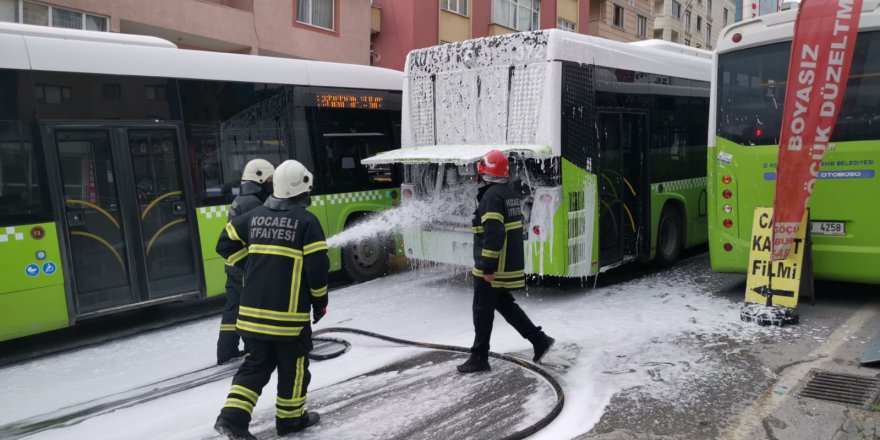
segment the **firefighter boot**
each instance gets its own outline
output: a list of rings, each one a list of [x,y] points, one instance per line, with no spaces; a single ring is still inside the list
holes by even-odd
[[[546,353],[548,352],[555,342],[555,339],[548,336],[542,331],[538,331],[536,334],[528,338],[533,345],[534,353],[533,362],[539,363]]]
[[[314,412],[304,411],[302,416],[282,425],[283,424],[276,423],[276,431],[278,436],[282,437],[288,434],[301,431],[317,423],[320,419],[320,414]],[[284,419],[275,419],[278,420],[286,420]],[[285,419],[289,421],[290,419]]]
[[[491,368],[488,361],[488,353],[472,352],[468,360],[464,363],[458,366],[457,367],[458,372],[462,374],[475,373],[473,372],[489,371]]]
[[[214,426],[215,431],[226,436],[231,440],[259,440],[255,436],[251,434],[246,426],[240,426],[232,423],[222,418],[218,417],[218,418]]]

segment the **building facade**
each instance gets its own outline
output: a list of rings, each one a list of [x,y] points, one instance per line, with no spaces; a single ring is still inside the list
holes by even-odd
[[[738,4],[733,0],[654,0],[654,38],[675,42],[709,50],[714,50],[721,29],[734,22]]]
[[[373,65],[402,70],[408,53],[414,49],[475,38],[524,31],[558,28],[589,35],[590,25],[589,17],[591,0],[372,0],[378,16],[373,26],[372,45]]]
[[[590,6],[590,34],[618,41],[629,42],[653,38],[653,29],[652,0],[592,0]]]
[[[72,0],[0,0],[0,21],[156,36],[170,41],[182,48],[363,64],[370,64],[371,0]]]

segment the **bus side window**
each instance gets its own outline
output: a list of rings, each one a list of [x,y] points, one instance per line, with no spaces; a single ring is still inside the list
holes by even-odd
[[[17,121],[0,123],[0,226],[43,222],[52,219],[51,209],[46,199],[45,173],[43,169],[44,162],[34,150],[30,135],[30,125]]]

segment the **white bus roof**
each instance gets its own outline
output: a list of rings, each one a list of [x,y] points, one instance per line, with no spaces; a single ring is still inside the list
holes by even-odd
[[[794,32],[794,22],[797,15],[797,7],[789,10],[765,15],[735,23],[723,29],[719,37],[716,47],[716,54],[791,40]],[[864,0],[862,7],[862,14],[860,18],[860,30],[873,30],[880,29],[880,0]],[[741,34],[741,40],[735,44],[732,39],[734,34]]]
[[[403,72],[370,66],[180,49],[173,44],[161,38],[93,31],[73,30],[0,22],[0,68],[173,78],[340,87],[386,90],[402,90]]]
[[[408,76],[417,76],[446,71],[463,70],[476,67],[513,65],[550,61],[568,61],[705,81],[710,79],[711,52],[667,42],[650,42],[626,43],[559,30],[525,32],[488,37],[414,50],[407,57],[406,72]]]

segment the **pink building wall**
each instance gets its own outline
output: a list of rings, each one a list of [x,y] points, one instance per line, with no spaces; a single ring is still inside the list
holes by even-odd
[[[331,31],[295,22],[297,0],[50,0],[43,3],[109,16],[111,31],[152,35],[167,39],[184,48],[279,56],[360,64],[370,64],[370,0],[335,0],[335,30]]]
[[[439,26],[439,3],[432,0],[373,0],[373,5],[381,9],[381,32],[373,35],[373,65],[399,70],[403,70],[405,59],[408,52],[415,48],[427,47],[438,44]]]
[[[382,67],[403,70],[406,56],[410,50],[439,44],[440,0],[373,0],[373,5],[381,8],[381,32],[372,35],[373,64]],[[491,5],[493,0],[470,0],[471,38],[478,38],[488,36],[492,22]],[[557,0],[541,0],[540,26],[543,30],[556,28],[557,10]],[[588,34],[590,0],[578,0],[578,33]]]

